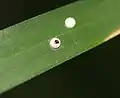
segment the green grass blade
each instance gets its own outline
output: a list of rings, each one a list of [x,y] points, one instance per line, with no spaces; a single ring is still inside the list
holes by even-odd
[[[5,29],[0,31],[0,93],[4,92],[30,79],[56,66],[76,56],[81,54],[86,51],[112,38],[117,35],[119,35],[120,19],[120,10],[119,12],[120,6],[120,0],[82,0],[84,1],[79,1],[68,5],[63,7],[49,12],[38,16],[21,23],[11,27]],[[61,47],[57,50],[52,50],[49,46],[49,40],[54,37],[58,37],[61,41],[62,42]],[[71,29],[67,29],[64,25],[64,23],[65,19],[70,16],[75,18],[77,22],[76,27]]]

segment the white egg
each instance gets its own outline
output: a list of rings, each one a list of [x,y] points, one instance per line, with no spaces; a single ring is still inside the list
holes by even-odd
[[[72,17],[68,17],[65,21],[65,25],[67,28],[71,28],[75,27],[76,23],[76,20]]]
[[[61,43],[60,39],[58,38],[52,38],[50,41],[50,47],[54,49],[56,49],[60,47]]]

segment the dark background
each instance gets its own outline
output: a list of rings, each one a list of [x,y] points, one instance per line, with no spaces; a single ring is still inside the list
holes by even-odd
[[[0,98],[120,98],[120,45],[120,37],[117,37],[113,39],[81,55],[74,58],[47,72],[25,83],[20,85],[13,89],[0,95]],[[52,10],[56,8],[72,2],[77,0],[32,0],[34,1],[26,0],[1,0],[0,3],[0,29],[2,29],[30,18],[39,14]]]

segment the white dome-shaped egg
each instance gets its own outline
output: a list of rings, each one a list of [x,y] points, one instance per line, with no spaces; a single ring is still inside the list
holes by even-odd
[[[65,26],[68,28],[72,28],[75,27],[76,23],[76,21],[73,17],[70,17],[66,18],[65,22]]]
[[[54,49],[56,49],[60,47],[61,43],[60,39],[58,38],[52,38],[50,41],[50,47]]]

